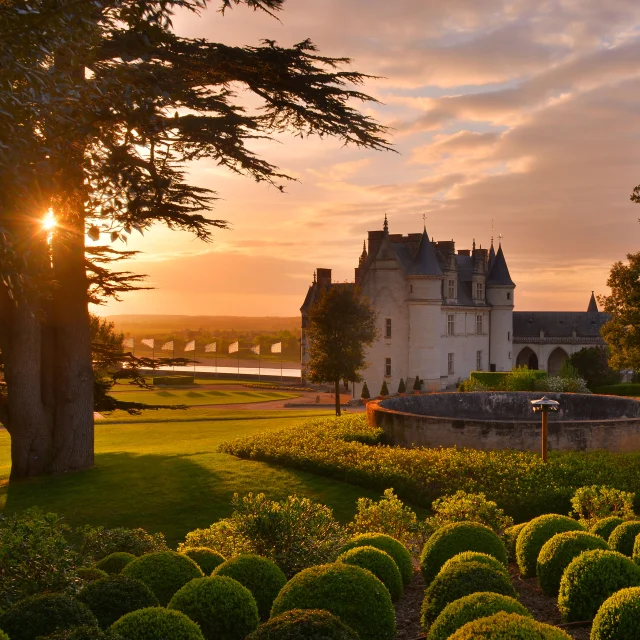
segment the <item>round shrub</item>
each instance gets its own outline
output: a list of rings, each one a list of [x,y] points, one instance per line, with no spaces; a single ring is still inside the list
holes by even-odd
[[[460,563],[471,562],[479,562],[488,565],[496,570],[501,571],[508,576],[508,571],[505,565],[503,564],[494,557],[484,553],[478,552],[468,551],[457,554],[445,562],[439,573],[441,573],[447,570],[451,567]]]
[[[451,602],[444,608],[431,627],[427,636],[427,640],[447,640],[455,631],[469,622],[501,612],[514,613],[527,617],[531,617],[529,611],[514,598],[496,593],[484,592],[477,592]]]
[[[77,599],[87,605],[96,617],[100,626],[105,629],[125,614],[140,609],[158,606],[159,602],[157,598],[146,584],[138,580],[122,575],[114,575],[88,584],[76,595]]]
[[[595,534],[600,536],[607,542],[614,529],[619,525],[625,522],[625,520],[618,516],[610,516],[599,520],[591,526],[590,531]]]
[[[535,518],[526,524],[520,532],[516,544],[516,559],[521,575],[526,578],[535,577],[538,556],[545,543],[555,535],[566,531],[585,530],[584,526],[569,517],[556,514],[547,514]]]
[[[589,620],[593,618],[604,601],[617,591],[626,588],[640,585],[640,568],[627,557],[617,552],[600,550],[595,549],[585,552],[574,558],[565,571],[561,581],[558,600],[558,607],[565,621]]]
[[[358,635],[338,618],[325,610],[291,610],[272,618],[248,636],[246,640],[360,640]]]
[[[591,635],[591,640],[637,640],[640,627],[640,587],[633,587],[620,590],[607,599],[602,605],[594,618]]]
[[[40,636],[47,636],[57,632],[84,625],[96,628],[98,623],[95,617],[87,607],[70,596],[62,594],[45,594],[28,597],[16,603],[0,616],[0,628],[13,640],[34,640]]]
[[[136,556],[130,553],[124,552],[116,552],[107,556],[98,562],[97,562],[95,567],[111,575],[119,574],[128,564],[136,559]]]
[[[127,614],[113,624],[111,629],[125,640],[181,640],[205,640],[198,625],[181,612],[157,607],[138,610]]]
[[[470,622],[462,627],[451,636],[448,640],[572,640],[568,634],[559,628],[530,619],[517,614],[510,614],[502,612]]]
[[[230,577],[215,575],[210,577],[195,579],[183,586],[171,599],[168,608],[182,612],[199,625],[205,640],[242,640],[259,626],[259,614],[255,599],[249,589]]]
[[[365,546],[352,549],[343,553],[339,556],[337,561],[361,567],[370,571],[386,586],[389,591],[392,600],[396,601],[402,596],[403,590],[402,578],[395,562],[386,552],[371,546]]]
[[[87,582],[92,582],[104,578],[108,577],[108,573],[95,567],[82,567],[76,570],[77,575],[82,581]]]
[[[44,637],[43,640],[122,640],[121,636],[110,630],[102,630],[95,627],[83,626],[81,627],[76,627]],[[4,640],[1,635],[0,636],[0,640]]]
[[[636,537],[640,532],[640,521],[626,521],[616,527],[611,534],[608,540],[609,547],[612,551],[616,551],[630,557],[632,556]]]
[[[209,576],[220,565],[225,562],[225,558],[220,554],[206,547],[185,548],[181,553],[187,556],[196,562],[202,571],[204,575]]]
[[[504,544],[507,550],[509,560],[514,560],[516,556],[516,544],[519,532],[529,523],[526,522],[514,525],[505,529],[502,538]]]
[[[587,550],[598,549],[608,550],[608,545],[603,539],[595,534],[582,531],[570,531],[555,535],[544,544],[538,556],[537,565],[537,575],[541,589],[547,595],[556,597],[559,591],[561,578],[565,570],[574,558]]]
[[[393,640],[396,632],[394,608],[388,591],[382,582],[370,572],[359,567],[342,563],[333,563],[308,568],[295,575],[284,587],[274,602],[271,613],[273,617],[293,609],[324,609],[336,616],[359,635],[361,640]]]
[[[388,535],[379,533],[364,533],[356,536],[340,549],[340,554],[358,546],[372,546],[386,552],[393,558],[397,565],[403,580],[404,585],[410,585],[413,579],[413,566],[410,554],[402,543]]]
[[[426,590],[421,610],[421,621],[424,631],[428,632],[431,626],[447,605],[460,598],[480,591],[500,594],[516,598],[516,593],[507,575],[503,571],[498,571],[487,565],[476,561],[456,564],[446,571],[437,575]]]
[[[186,556],[172,551],[162,551],[148,554],[138,558],[126,565],[122,572],[126,576],[144,582],[155,595],[162,606],[166,606],[172,597],[178,590],[192,579],[202,577],[202,571],[194,561]]]
[[[427,586],[434,579],[445,562],[461,552],[470,551],[485,553],[494,557],[506,566],[507,560],[507,553],[503,543],[493,531],[484,525],[473,522],[457,522],[439,528],[429,539],[424,546],[420,560],[420,567]]]
[[[213,575],[225,576],[234,579],[250,591],[256,602],[260,618],[264,620],[268,619],[273,601],[287,581],[286,577],[279,567],[271,560],[257,555],[249,554],[242,554],[226,561],[217,567]]]

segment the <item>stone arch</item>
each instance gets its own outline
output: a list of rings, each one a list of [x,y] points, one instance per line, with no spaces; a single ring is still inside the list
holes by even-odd
[[[537,370],[539,367],[538,357],[536,353],[529,347],[524,347],[519,353],[516,360],[516,367],[525,366],[532,370]]]
[[[561,368],[564,363],[569,357],[566,351],[560,347],[556,347],[549,356],[547,370],[550,376],[555,376],[559,373]]]

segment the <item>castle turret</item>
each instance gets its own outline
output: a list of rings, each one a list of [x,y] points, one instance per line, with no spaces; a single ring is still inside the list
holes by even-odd
[[[597,304],[594,293],[592,290],[590,301],[588,306],[587,313],[592,314],[598,314],[599,312],[597,305]]]
[[[511,279],[502,248],[500,243],[486,280],[486,299],[492,305],[490,333],[490,369],[497,371],[509,371],[513,368],[512,353],[514,294],[515,285]]]

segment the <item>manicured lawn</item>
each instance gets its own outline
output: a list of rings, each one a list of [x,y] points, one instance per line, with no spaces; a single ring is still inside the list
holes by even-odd
[[[153,404],[197,406],[223,404],[238,404],[262,402],[295,398],[299,394],[278,391],[257,389],[203,389],[195,387],[185,389],[173,388],[162,389],[157,387],[151,390],[139,389],[128,391],[114,391],[112,395],[118,399],[123,401]]]
[[[340,520],[347,521],[353,516],[358,496],[379,497],[379,491],[362,489],[342,482],[264,463],[245,460],[216,452],[219,443],[234,437],[277,429],[298,423],[310,417],[331,414],[318,411],[237,411],[190,409],[182,411],[146,411],[143,416],[115,416],[96,424],[96,467],[88,471],[9,484],[7,480],[10,468],[9,435],[0,430],[0,507],[10,511],[21,510],[34,506],[60,514],[73,526],[88,524],[111,526],[143,527],[153,532],[162,531],[173,546],[191,529],[207,526],[216,520],[231,514],[230,501],[233,493],[264,492],[271,498],[280,498],[290,494],[304,495],[331,506]]]

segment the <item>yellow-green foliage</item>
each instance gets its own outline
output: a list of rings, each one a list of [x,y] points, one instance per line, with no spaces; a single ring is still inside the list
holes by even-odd
[[[572,640],[568,634],[559,628],[530,619],[517,614],[510,614],[501,612],[489,617],[478,619],[463,626],[451,636],[448,640]]]
[[[496,502],[487,499],[485,493],[470,493],[459,489],[455,494],[444,496],[433,502],[432,507],[434,514],[429,523],[435,528],[455,522],[477,522],[486,526],[498,533],[513,525],[513,519],[505,515],[503,510],[499,508]]]
[[[128,564],[136,559],[136,556],[130,553],[124,552],[114,552],[105,557],[96,564],[96,568],[105,572],[110,575],[118,575]]]
[[[248,640],[360,640],[358,635],[338,618],[327,611],[321,610],[291,610],[272,618],[247,637]]]
[[[574,515],[589,527],[599,520],[611,516],[617,516],[627,520],[634,516],[633,508],[635,493],[621,491],[612,487],[593,485],[579,488],[571,500]]]
[[[356,566],[369,570],[386,586],[389,591],[392,600],[396,601],[402,596],[403,590],[403,584],[401,575],[395,562],[391,556],[385,552],[372,546],[361,546],[349,550],[343,553],[338,557],[337,561]]]
[[[508,527],[503,533],[502,539],[508,554],[509,560],[515,560],[516,552],[516,545],[518,536],[521,530],[526,526],[527,522],[524,522],[519,524]]]
[[[594,522],[590,528],[591,532],[601,537],[607,542],[612,533],[618,525],[622,524],[625,520],[618,516],[610,516]]]
[[[153,607],[139,610],[126,614],[112,625],[111,629],[126,640],[166,640],[170,638],[174,640],[205,640],[197,624],[188,617],[179,611],[169,610],[159,607]]]
[[[508,576],[508,571],[505,565],[494,557],[486,553],[470,551],[466,551],[457,554],[445,562],[439,572],[440,573],[447,571],[451,567],[460,563],[471,562],[479,562],[488,565],[496,570],[501,571]]]
[[[634,543],[637,536],[640,532],[640,521],[627,521],[617,526],[610,535],[608,541],[609,545],[612,550],[620,552],[627,556],[632,557],[634,550]]]
[[[591,634],[591,640],[637,640],[640,629],[640,587],[633,587],[620,590],[606,600],[599,609],[594,619]]]
[[[201,569],[204,575],[209,575],[221,564],[225,562],[225,558],[220,554],[213,550],[206,547],[195,547],[193,548],[186,548],[180,552],[192,559]]]

